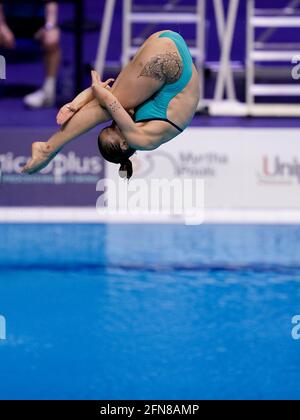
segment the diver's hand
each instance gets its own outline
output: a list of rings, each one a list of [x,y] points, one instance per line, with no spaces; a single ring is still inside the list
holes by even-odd
[[[56,119],[58,125],[62,125],[69,121],[75,114],[78,110],[77,108],[72,105],[72,103],[68,103],[61,108],[58,113]]]
[[[95,71],[92,71],[91,74],[92,78],[92,82],[91,87],[95,96],[99,102],[100,105],[105,106],[106,104],[106,100],[108,95],[112,94],[108,92],[109,88],[109,85],[112,79],[110,79],[107,81],[103,83],[100,78],[99,74]]]
[[[92,70],[91,73],[91,86],[92,88],[102,83],[99,73],[94,70]]]
[[[97,85],[103,88],[109,89],[112,87],[109,85],[115,81],[115,79],[111,78],[108,79],[104,82],[103,83],[101,79],[99,73],[94,70],[92,70],[91,72],[92,84],[92,88],[94,84],[96,87]]]
[[[110,90],[111,88],[110,84],[114,82],[116,80],[112,78],[110,78],[104,82],[102,82],[100,83],[101,87],[105,88],[106,89]]]

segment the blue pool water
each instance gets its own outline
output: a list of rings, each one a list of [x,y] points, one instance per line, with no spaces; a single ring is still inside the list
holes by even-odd
[[[288,226],[201,226],[197,227],[144,225],[122,226],[80,225],[0,225],[0,314],[7,318],[7,341],[0,341],[0,398],[45,399],[215,399],[300,399],[300,342],[291,339],[292,317],[300,312],[300,227]]]

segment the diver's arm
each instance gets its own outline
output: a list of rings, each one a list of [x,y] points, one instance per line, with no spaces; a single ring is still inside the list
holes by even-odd
[[[63,106],[59,111],[56,118],[58,125],[63,125],[73,117],[75,113],[82,109],[86,105],[95,99],[93,91],[91,87],[89,87],[76,96],[71,102]],[[111,78],[104,82],[100,82],[100,85],[108,90],[110,87],[110,83],[114,82],[114,79]]]
[[[73,99],[73,101],[63,106],[59,111],[57,115],[56,120],[58,125],[62,125],[69,121],[74,115],[77,112],[87,104],[93,100],[94,96],[91,88],[88,88],[82,92]]]
[[[99,100],[100,105],[106,109],[121,131],[125,138],[129,146],[139,150],[150,150],[153,148],[152,145],[151,138],[145,134],[141,128],[136,125],[128,113],[123,107],[116,97],[110,92],[105,91],[103,88],[97,86],[94,89],[95,98]]]
[[[107,91],[98,85],[93,87],[93,91],[96,99],[98,100],[99,104],[107,110],[120,129],[126,137],[138,132],[136,125],[128,113],[123,107],[118,100],[112,93]]]
[[[76,96],[70,104],[74,110],[75,108],[77,112],[80,109],[89,102],[93,100],[94,98],[93,92],[91,88],[88,88],[86,89]]]
[[[93,91],[91,87],[89,87],[82,92],[76,96],[70,104],[73,109],[77,111],[90,102],[95,98]],[[116,80],[112,78],[110,78],[104,82],[103,82],[99,79],[99,83],[102,88],[110,89],[110,84],[114,82]]]
[[[107,110],[111,117],[116,123],[123,134],[127,142],[131,147],[142,150],[147,150],[152,149],[152,143],[150,137],[146,135],[141,128],[136,125],[129,114],[123,107],[119,101],[111,92],[103,88],[96,82],[92,84],[92,89],[95,97],[99,102],[99,104]]]

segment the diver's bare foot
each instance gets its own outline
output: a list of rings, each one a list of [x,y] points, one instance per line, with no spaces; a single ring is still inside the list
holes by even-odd
[[[63,125],[67,123],[75,114],[77,111],[77,109],[70,103],[63,106],[58,113],[57,116],[56,120],[58,125]]]
[[[50,162],[59,152],[59,151],[54,152],[50,150],[50,147],[44,142],[36,142],[32,144],[32,157],[24,167],[21,172],[29,174],[33,174],[40,171],[46,167]]]

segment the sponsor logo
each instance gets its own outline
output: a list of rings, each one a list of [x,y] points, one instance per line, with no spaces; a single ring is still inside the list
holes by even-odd
[[[189,152],[181,152],[175,157],[168,153],[161,151],[145,154],[141,160],[138,156],[134,158],[134,176],[142,178],[155,175],[157,168],[159,173],[164,172],[169,174],[173,177],[202,178],[215,178],[218,174],[218,169],[225,166],[229,163],[229,157],[226,155],[213,152],[204,154]]]
[[[27,161],[28,157],[22,156],[18,156],[11,152],[0,155],[0,174],[2,182],[8,184],[14,183],[19,184],[40,184],[58,184],[73,183],[96,184],[103,171],[103,159],[99,156],[78,156],[73,150],[67,154],[60,154],[39,174],[31,176],[21,176],[20,173],[21,169]]]
[[[262,160],[262,170],[258,175],[258,179],[261,184],[272,185],[291,185],[300,184],[300,160],[296,157],[292,158],[289,160],[283,160],[281,157],[277,156],[272,157],[268,156],[264,156]]]

